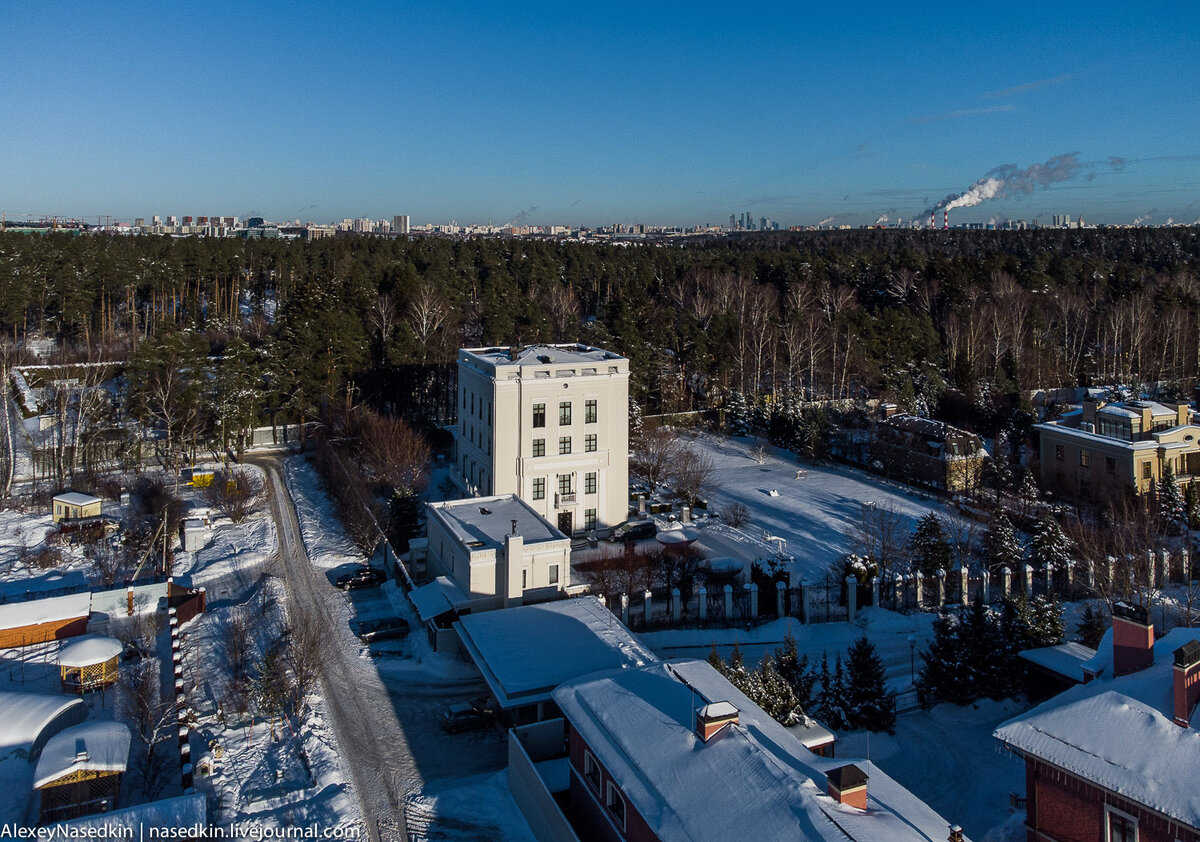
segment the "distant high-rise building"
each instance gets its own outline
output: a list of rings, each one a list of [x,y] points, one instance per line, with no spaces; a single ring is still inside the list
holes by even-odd
[[[184,216],[182,219],[182,226],[189,226],[193,224],[193,216]]]
[[[732,229],[736,229],[737,225],[735,214],[731,214],[729,220],[729,227],[732,231]]]
[[[410,233],[410,222],[409,215],[397,215],[393,217],[392,228],[392,232],[396,234],[406,235]]]
[[[1055,227],[1071,227],[1071,216],[1068,214],[1056,214],[1052,216],[1052,225]]]
[[[134,223],[135,227],[140,227],[138,228],[144,227],[145,223],[144,218],[135,218]]]
[[[161,225],[162,221],[160,215],[156,214],[152,216],[152,225],[157,226]]]
[[[176,216],[172,215],[168,215],[166,218],[166,226],[174,227],[178,225],[178,220]]]

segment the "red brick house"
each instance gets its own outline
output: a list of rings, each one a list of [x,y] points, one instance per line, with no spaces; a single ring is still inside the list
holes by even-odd
[[[1118,603],[1114,608],[1113,624],[1094,658],[1083,666],[1085,682],[999,726],[994,736],[1026,760],[1027,842],[1200,842],[1200,737],[1193,718],[1200,695],[1200,629],[1177,628],[1156,642],[1146,608]]]
[[[677,842],[744,840],[872,840],[940,842],[962,836],[935,811],[868,761],[825,758],[815,755],[781,725],[768,716],[705,661],[679,660],[597,673],[564,683],[553,695],[564,716],[569,746],[569,788],[556,795],[575,837],[584,842]],[[539,834],[539,838],[569,838],[563,832]]]

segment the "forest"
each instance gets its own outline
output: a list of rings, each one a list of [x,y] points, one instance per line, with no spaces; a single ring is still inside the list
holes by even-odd
[[[428,427],[454,421],[455,351],[460,347],[575,340],[614,350],[631,358],[632,393],[648,414],[712,408],[737,391],[753,402],[787,395],[803,400],[882,398],[934,414],[952,397],[980,422],[994,406],[1015,406],[1029,390],[1091,384],[1152,383],[1165,394],[1190,392],[1200,369],[1200,228],[997,231],[866,230],[748,234],[673,244],[605,245],[540,240],[356,237],[302,241],[0,233],[0,331],[9,365],[31,362],[26,339],[55,340],[55,362],[137,361],[136,350],[149,340],[159,354],[233,360],[231,394],[242,395],[238,422],[310,419],[329,406],[367,404]]]

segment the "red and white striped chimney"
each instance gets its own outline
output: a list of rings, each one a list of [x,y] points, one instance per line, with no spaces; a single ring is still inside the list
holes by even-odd
[[[948,209],[944,211],[944,230],[948,230],[949,227],[948,222]]]
[[[937,227],[936,226],[935,218],[936,210],[931,211],[929,227],[932,229]]]

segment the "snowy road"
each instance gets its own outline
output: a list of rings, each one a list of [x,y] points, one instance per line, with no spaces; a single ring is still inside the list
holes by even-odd
[[[252,460],[266,472],[271,509],[277,527],[280,557],[292,609],[302,621],[317,625],[328,644],[321,667],[324,696],[343,756],[348,763],[370,838],[379,842],[392,842],[407,838],[404,816],[405,794],[418,786],[413,759],[393,703],[378,674],[369,661],[364,663],[345,643],[344,620],[334,620],[346,612],[340,596],[310,562],[295,509],[276,458],[259,458]]]

